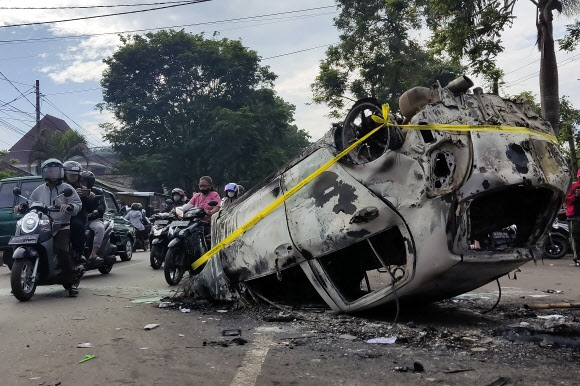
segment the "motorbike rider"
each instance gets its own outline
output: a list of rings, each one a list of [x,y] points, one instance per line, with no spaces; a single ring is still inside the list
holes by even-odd
[[[187,203],[197,207],[203,208],[206,212],[205,220],[210,221],[212,215],[217,212],[220,208],[220,204],[221,199],[218,193],[215,191],[212,179],[208,176],[202,176],[199,181],[199,192],[194,194],[190,201]],[[213,207],[207,204],[211,201],[215,201],[219,204]]]
[[[82,193],[80,197],[83,205],[83,208],[87,214],[88,226],[94,232],[93,245],[89,261],[99,263],[103,261],[103,257],[96,255],[103,241],[105,231],[105,227],[103,221],[103,215],[106,209],[105,204],[103,199],[104,195],[102,190],[94,187],[95,177],[93,173],[89,171],[83,171],[80,175],[80,182],[83,188],[81,191]]]
[[[77,263],[85,263],[86,261],[83,256],[83,252],[85,243],[85,238],[84,231],[87,221],[87,214],[83,204],[83,206],[77,215],[72,216],[70,222],[70,228],[73,260]],[[80,194],[81,185],[80,182],[80,174],[82,171],[82,167],[80,163],[75,161],[70,160],[63,163],[64,173],[64,182],[68,183],[74,189]]]
[[[176,214],[176,208],[184,205],[187,201],[187,199],[186,194],[184,190],[180,188],[174,188],[171,192],[172,201],[171,208],[168,212],[174,215]]]
[[[572,184],[568,193],[565,198],[566,212],[570,226],[570,231],[574,257],[573,258],[576,266],[580,266],[580,251],[578,250],[580,247],[580,169],[577,173],[577,181]]]
[[[140,238],[146,239],[148,235],[144,235],[143,233],[146,232],[146,226],[150,226],[150,222],[146,215],[144,214],[142,206],[140,203],[133,203],[130,209],[125,216],[125,220],[126,218],[140,234]]]
[[[68,184],[63,182],[64,176],[64,170],[63,163],[56,159],[52,158],[43,162],[41,166],[41,173],[46,183],[39,186],[33,191],[28,199],[28,202],[41,202],[48,206],[52,206],[54,198],[62,194],[66,188],[70,188],[74,192],[69,198],[63,195],[57,198],[55,205],[60,207],[60,212],[52,214],[54,225],[56,232],[54,235],[54,249],[59,261],[60,266],[63,274],[63,284],[68,290],[70,297],[78,295],[77,285],[73,281],[73,264],[69,250],[70,232],[68,225],[72,216],[77,215],[81,209],[82,203],[76,191]],[[23,203],[15,207],[15,211],[24,211],[28,208],[26,203]]]
[[[221,203],[221,207],[224,208],[232,204],[236,200],[243,194],[244,190],[242,186],[235,183],[228,183],[224,188],[225,195],[222,199]]]

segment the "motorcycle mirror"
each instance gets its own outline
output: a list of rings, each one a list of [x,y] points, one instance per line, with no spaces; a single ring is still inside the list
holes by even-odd
[[[65,188],[64,191],[64,196],[66,197],[68,197],[72,196],[73,192],[73,190],[69,188]]]
[[[210,202],[209,200],[208,205],[213,207],[218,205],[218,202],[213,200],[211,201]]]
[[[13,195],[16,196],[20,196],[21,194],[21,189],[17,187],[14,187],[13,190]]]

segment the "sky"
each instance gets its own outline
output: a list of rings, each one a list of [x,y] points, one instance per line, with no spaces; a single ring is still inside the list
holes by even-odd
[[[1,9],[8,7],[49,7],[110,5],[170,2],[175,0],[18,0],[0,0],[0,74],[0,149],[8,149],[34,125],[35,113],[34,82],[40,80],[41,112],[66,120],[72,128],[85,135],[90,147],[106,146],[99,123],[115,122],[109,113],[96,110],[95,105],[103,101],[99,81],[106,66],[101,62],[120,46],[118,32],[174,27],[193,33],[203,33],[209,38],[239,39],[245,46],[255,51],[278,77],[274,89],[286,101],[296,106],[295,124],[310,134],[312,140],[319,139],[330,127],[327,106],[313,104],[311,87],[328,45],[339,42],[339,34],[332,22],[338,13],[332,0],[313,1],[301,0],[286,1],[264,0],[211,0],[188,5],[137,13],[75,21],[12,27],[8,25],[44,22],[164,7],[175,4],[107,8],[31,10]],[[506,73],[506,85],[500,90],[501,96],[514,95],[525,90],[539,95],[539,53],[536,46],[535,9],[531,1],[519,0],[516,4],[514,26],[503,33],[504,52],[498,58],[498,64]],[[580,50],[570,53],[558,52],[560,95],[567,95],[576,108],[580,108]],[[554,21],[554,35],[556,39],[563,37],[565,26],[573,21],[557,15]],[[479,79],[473,78],[477,86],[484,86]],[[70,38],[71,36],[96,35],[92,36]]]

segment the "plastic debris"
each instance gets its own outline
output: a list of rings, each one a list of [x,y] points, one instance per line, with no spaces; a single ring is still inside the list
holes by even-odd
[[[151,330],[156,328],[160,326],[159,324],[149,324],[144,327],[145,330]]]
[[[189,313],[192,311],[188,308],[183,308],[180,306],[179,308],[182,313]]]
[[[225,310],[217,310],[218,313],[226,313],[229,311]]]
[[[183,337],[186,335],[182,334],[178,334],[179,337]]]
[[[391,337],[382,337],[370,339],[366,341],[366,343],[375,344],[392,344],[396,342],[397,338],[398,337],[395,336]]]
[[[171,307],[175,305],[175,303],[171,302],[162,302],[159,304],[159,308],[166,308]]]
[[[565,292],[561,290],[557,290],[549,289],[545,291],[544,292],[552,294],[562,294]]]
[[[93,344],[86,342],[88,343],[82,343],[77,345],[77,348],[93,348]]]
[[[149,348],[147,347],[142,347],[138,349],[142,350],[146,350]]]
[[[563,315],[553,314],[551,315],[539,315],[538,318],[541,319],[550,320],[554,320],[563,319],[564,317]]]
[[[93,355],[85,355],[85,358],[78,363],[83,363],[96,357]]]
[[[349,340],[353,340],[357,339],[357,337],[353,335],[347,334],[343,334],[338,337],[341,339]]]

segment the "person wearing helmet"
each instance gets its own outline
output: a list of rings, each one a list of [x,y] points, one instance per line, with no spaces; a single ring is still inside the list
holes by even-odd
[[[221,207],[224,208],[230,205],[241,196],[242,193],[243,195],[243,188],[242,186],[235,183],[229,183],[225,186],[224,191],[224,197],[221,202]]]
[[[102,244],[104,238],[105,228],[102,218],[106,209],[105,204],[103,199],[104,195],[103,191],[94,187],[95,177],[93,173],[89,171],[83,171],[80,175],[80,182],[82,189],[81,200],[83,204],[83,208],[87,214],[88,226],[94,232],[93,245],[89,261],[99,263],[104,259],[96,254]]]
[[[177,207],[182,206],[187,202],[187,199],[186,194],[184,190],[180,188],[174,188],[171,192],[171,202],[172,203],[168,204],[167,212],[174,214]]]
[[[208,176],[202,176],[199,181],[199,192],[194,194],[189,203],[195,207],[203,208],[206,212],[205,220],[210,221],[212,214],[217,212],[220,208],[220,203],[221,199],[218,193],[214,189],[213,183],[212,179]],[[219,204],[213,207],[207,204],[211,201],[215,201]]]
[[[133,203],[130,209],[125,216],[125,219],[128,220],[139,233],[138,238],[146,239],[148,235],[143,234],[147,232],[147,228],[150,224],[149,220],[145,214],[142,205],[139,203]]]
[[[83,256],[84,246],[86,241],[84,232],[87,222],[87,213],[85,209],[85,203],[83,200],[83,206],[77,215],[71,217],[70,224],[70,232],[72,248],[72,254],[73,260],[77,263],[85,263],[86,261]],[[63,163],[64,173],[64,181],[73,187],[80,196],[81,192],[80,175],[83,171],[80,163],[70,160]]]
[[[43,162],[41,166],[41,173],[46,183],[39,186],[33,191],[27,202],[41,202],[48,206],[52,206],[54,200],[56,206],[60,206],[60,212],[52,214],[55,225],[54,229],[57,230],[54,236],[53,243],[54,249],[59,260],[59,264],[63,272],[63,285],[69,290],[69,296],[77,296],[78,290],[73,282],[73,266],[69,250],[70,232],[68,225],[72,216],[77,215],[82,207],[82,203],[76,191],[68,184],[63,182],[64,176],[64,168],[62,162],[56,159],[52,158]],[[70,197],[61,195],[66,188],[72,189],[73,193]],[[26,208],[26,204],[22,204],[17,207],[18,211]]]

